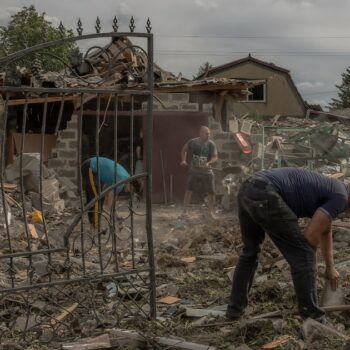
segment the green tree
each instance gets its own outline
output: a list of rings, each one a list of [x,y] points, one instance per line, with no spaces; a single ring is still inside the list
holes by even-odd
[[[65,28],[55,28],[45,17],[45,13],[39,14],[33,5],[28,7],[24,7],[18,12],[12,16],[7,26],[0,26],[0,57],[10,54],[41,43],[56,40],[65,37],[69,37],[73,36],[73,31]],[[64,66],[60,59],[67,62],[69,54],[76,47],[75,43],[66,43],[49,49],[42,50],[33,55],[29,55],[19,61],[14,62],[15,65],[30,68],[35,58],[40,60],[42,71],[56,71],[61,70]]]
[[[198,69],[197,74],[193,76],[193,78],[194,80],[199,78],[200,76],[204,74],[204,75],[214,66],[211,63],[207,62],[203,63]]]
[[[335,85],[338,90],[338,98],[332,98],[332,102],[329,105],[330,109],[334,109],[349,108],[350,106],[350,67],[348,67],[345,72],[344,71],[341,75],[342,79],[342,83],[339,85]]]

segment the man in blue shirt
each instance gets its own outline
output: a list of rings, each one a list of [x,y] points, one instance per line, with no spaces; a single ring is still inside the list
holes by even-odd
[[[103,189],[127,179],[130,177],[129,173],[119,164],[113,160],[103,157],[93,157],[83,162],[82,169],[82,174],[86,196],[87,204],[99,195],[99,190],[102,191]],[[99,223],[103,208],[104,198],[95,202],[93,211],[88,212],[89,221],[92,229],[94,230],[98,228]],[[107,207],[110,209],[113,202],[113,193],[119,193],[124,189],[128,192],[130,189],[129,184],[121,184],[107,194]]]
[[[339,181],[305,169],[297,168],[279,168],[257,172],[243,183],[238,194],[238,211],[242,237],[244,246],[234,273],[231,295],[226,314],[229,319],[237,319],[243,314],[248,302],[248,295],[258,263],[258,258],[266,232],[287,261],[290,266],[300,314],[304,318],[312,318],[324,323],[325,317],[324,311],[317,306],[317,299],[315,282],[316,266],[316,249],[320,247],[326,266],[325,276],[330,282],[334,291],[338,286],[339,275],[334,266],[332,243],[331,223],[338,215],[349,207],[350,199],[347,186]],[[312,218],[303,234],[297,222],[300,217],[307,217]]]

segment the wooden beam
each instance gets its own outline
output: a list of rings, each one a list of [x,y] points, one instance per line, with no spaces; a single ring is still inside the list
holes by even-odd
[[[9,100],[8,102],[8,106],[12,106],[25,105],[26,103],[31,104],[38,104],[45,103],[45,99],[48,103],[51,102],[60,102],[63,98],[60,96],[54,97],[43,98],[41,97],[37,97],[25,99],[19,99]],[[63,99],[64,101],[70,101],[77,100],[80,96],[76,96],[72,95],[74,96],[64,96]]]

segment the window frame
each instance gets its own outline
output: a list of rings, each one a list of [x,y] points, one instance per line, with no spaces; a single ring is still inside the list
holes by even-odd
[[[263,99],[261,100],[249,100],[249,96],[251,95],[246,95],[246,99],[242,101],[246,103],[266,103],[267,101],[267,81],[265,80],[264,79],[264,83],[258,85],[258,86],[263,85]],[[248,91],[250,91],[250,88],[248,88]]]

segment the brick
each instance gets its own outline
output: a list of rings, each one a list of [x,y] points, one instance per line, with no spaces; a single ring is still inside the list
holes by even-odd
[[[171,94],[171,99],[172,101],[185,102],[189,102],[189,94],[187,93],[175,93]]]
[[[69,151],[59,150],[58,155],[59,158],[74,159],[76,157],[76,153],[72,151]]]
[[[198,103],[184,103],[186,104],[181,104],[181,110],[192,111],[199,111],[199,107]]]
[[[69,166],[72,167],[77,167],[77,160],[69,160],[68,163]]]
[[[65,130],[60,133],[61,140],[62,139],[77,139],[77,134],[76,130]]]

